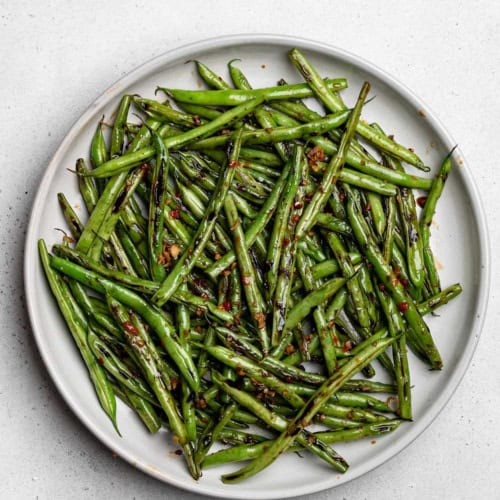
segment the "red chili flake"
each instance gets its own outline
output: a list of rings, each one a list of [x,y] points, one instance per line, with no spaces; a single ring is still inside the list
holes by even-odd
[[[293,380],[291,376],[286,376],[285,375],[284,380],[286,383],[291,383]]]
[[[182,450],[178,449],[174,451],[174,453],[179,456],[181,456],[183,454]]]
[[[409,308],[409,304],[406,302],[401,302],[398,307],[400,312],[404,312],[408,310]]]
[[[407,288],[409,283],[407,279],[406,278],[402,278],[401,277],[400,282],[403,286],[405,288]]]
[[[380,291],[385,291],[385,285],[383,283],[379,283],[378,287]]]
[[[409,151],[413,153],[414,151],[414,149],[410,147],[411,148],[408,148]]]
[[[127,321],[122,324],[122,325],[125,330],[132,335],[137,336],[139,333],[135,326],[131,323],[132,322]]]
[[[243,278],[242,276],[242,281],[244,285],[249,285],[251,282],[251,278],[246,276],[244,276]]]
[[[195,125],[197,126],[201,125],[201,120],[199,115],[195,114],[192,118]]]
[[[300,218],[299,214],[295,214],[292,218],[292,223],[295,224],[298,222]]]
[[[101,357],[97,358],[97,360],[98,364],[103,365],[104,363],[104,359]]]
[[[207,404],[205,400],[202,398],[201,397],[198,401],[198,407],[202,409],[206,408]]]
[[[283,246],[286,247],[290,242],[290,240],[288,238],[284,237],[282,241]]]
[[[149,165],[146,163],[144,163],[140,166],[141,170],[147,171],[149,169]]]
[[[419,196],[421,197],[417,197],[416,200],[417,204],[422,208],[424,207],[427,200],[427,196]]]
[[[229,163],[229,167],[232,168],[236,167],[240,165],[240,162],[236,160],[231,160]]]
[[[257,321],[257,325],[259,329],[261,329],[265,327],[266,319],[266,315],[263,313],[257,313],[254,315],[254,319]]]
[[[343,344],[342,348],[343,352],[349,352],[352,348],[352,343],[351,341],[347,341]]]
[[[231,302],[227,301],[223,302],[222,306],[224,310],[229,311],[231,308]]]
[[[344,192],[342,191],[340,191],[338,195],[339,200],[342,204],[345,200],[346,196]]]
[[[324,151],[321,146],[316,146],[309,150],[307,154],[309,166],[315,170],[319,169],[317,163],[319,162],[323,162],[325,159],[325,155]]]
[[[319,414],[318,416],[319,420],[324,421],[326,418],[327,417],[323,414]]]
[[[292,344],[288,344],[286,347],[286,353],[290,355],[291,354],[295,352],[295,349],[293,345]]]
[[[301,209],[303,206],[302,202],[295,202],[293,206],[294,206],[295,209]]]
[[[174,219],[179,219],[180,217],[180,213],[178,209],[172,209],[170,212],[170,216]]]
[[[370,202],[369,204],[368,202],[365,206],[365,213],[367,213],[371,211],[372,209]]]

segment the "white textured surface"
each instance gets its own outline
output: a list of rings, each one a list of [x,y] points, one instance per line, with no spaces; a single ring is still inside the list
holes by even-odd
[[[499,321],[496,250],[500,237],[495,157],[490,152],[498,143],[497,121],[500,111],[497,92],[500,34],[500,9],[495,2],[408,2],[404,7],[398,2],[310,2],[286,1],[221,2],[202,1],[170,2],[108,2],[10,2],[0,2],[0,59],[3,63],[0,138],[3,174],[0,183],[0,278],[0,358],[0,498],[81,499],[197,498],[154,480],[114,457],[81,425],[56,392],[34,347],[23,301],[22,272],[22,250],[30,206],[44,168],[72,123],[107,86],[142,62],[170,48],[214,35],[247,32],[274,32],[312,38],[343,47],[375,63],[408,85],[436,112],[463,150],[483,197],[491,234],[493,282],[489,310],[481,340],[467,375],[449,404],[428,430],[406,450],[376,470],[340,488],[303,498],[385,499],[390,498],[499,498],[500,438],[495,425],[500,415],[500,377],[496,364],[500,351],[495,331]]]

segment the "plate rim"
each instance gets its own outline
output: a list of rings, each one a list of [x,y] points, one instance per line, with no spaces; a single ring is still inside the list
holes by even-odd
[[[471,208],[479,236],[479,253],[477,297],[471,332],[461,357],[447,383],[447,387],[441,393],[431,412],[427,412],[419,419],[419,426],[414,426],[398,439],[395,446],[377,456],[377,462],[374,466],[369,460],[366,465],[344,481],[336,483],[334,474],[329,483],[318,488],[306,486],[272,492],[266,495],[255,493],[251,495],[244,489],[237,491],[230,487],[223,491],[207,491],[201,483],[189,482],[161,474],[134,458],[90,421],[80,410],[77,399],[72,397],[66,389],[63,378],[58,376],[54,368],[49,362],[40,327],[37,323],[34,302],[30,285],[35,279],[35,262],[38,258],[36,249],[37,227],[35,223],[36,213],[42,206],[62,156],[85,124],[91,119],[95,109],[107,103],[120,94],[123,89],[177,59],[192,56],[195,51],[217,50],[232,45],[268,44],[275,46],[299,47],[342,60],[374,75],[413,106],[424,111],[428,122],[439,138],[450,150],[456,144],[447,129],[426,103],[404,84],[387,72],[364,58],[339,47],[315,40],[288,35],[259,33],[242,33],[208,38],[175,47],[141,64],[109,86],[98,98],[94,100],[72,125],[53,155],[43,173],[30,213],[24,248],[24,287],[26,303],[31,327],[39,353],[51,378],[65,402],[88,430],[108,448],[117,453],[121,458],[148,475],[184,490],[208,496],[216,495],[221,498],[256,498],[267,499],[291,497],[318,492],[345,484],[375,469],[397,455],[425,431],[445,407],[463,379],[477,347],[484,324],[489,296],[491,278],[490,243],[485,212],[479,192],[467,162],[459,147],[456,152],[463,162],[458,170],[471,201]]]

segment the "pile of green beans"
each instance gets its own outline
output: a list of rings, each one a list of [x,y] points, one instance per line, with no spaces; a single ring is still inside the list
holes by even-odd
[[[40,258],[51,290],[84,361],[100,403],[118,432],[116,397],[133,410],[152,434],[166,427],[174,443],[181,448],[190,474],[199,479],[203,468],[245,460],[247,465],[221,477],[226,484],[244,480],[268,466],[285,451],[310,451],[335,471],[346,472],[349,463],[329,445],[389,433],[413,418],[408,349],[435,371],[442,368],[442,359],[424,318],[462,292],[459,283],[442,289],[430,244],[430,225],[452,163],[451,151],[433,179],[406,172],[404,164],[428,172],[428,168],[413,150],[397,143],[376,124],[368,124],[360,118],[371,88],[365,82],[351,108],[344,104],[341,91],[347,87],[346,79],[324,79],[299,49],[290,51],[290,60],[306,82],[255,89],[233,60],[228,65],[231,84],[200,62],[194,62],[207,90],[160,89],[168,99],[159,100],[123,95],[111,126],[100,122],[91,142],[89,159],[76,160],[77,183],[88,214],[85,224],[62,193],[57,195],[70,233],[49,252],[43,239],[39,241]],[[302,99],[316,97],[327,114],[313,112]]]

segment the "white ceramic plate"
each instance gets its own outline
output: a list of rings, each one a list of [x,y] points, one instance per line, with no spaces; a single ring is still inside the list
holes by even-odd
[[[430,326],[444,359],[444,370],[431,373],[421,362],[411,359],[414,411],[414,422],[404,424],[394,433],[377,440],[375,445],[368,439],[335,447],[352,465],[344,476],[333,472],[314,459],[302,459],[293,453],[284,456],[263,473],[239,485],[223,486],[218,477],[235,466],[207,470],[197,483],[186,472],[183,459],[173,453],[174,449],[167,432],[151,437],[127,407],[119,404],[118,421],[123,437],[118,437],[98,403],[87,374],[48,289],[38,258],[36,244],[38,238],[45,238],[48,244],[60,241],[61,235],[53,228],[64,227],[56,197],[58,191],[63,191],[74,205],[83,207],[74,178],[66,169],[73,167],[76,158],[86,156],[96,124],[102,115],[111,116],[122,93],[137,93],[151,97],[157,85],[197,89],[199,83],[193,66],[183,64],[190,59],[198,59],[225,76],[227,61],[240,57],[240,65],[255,86],[270,86],[283,77],[290,82],[300,82],[301,78],[287,59],[287,53],[293,46],[301,47],[324,76],[347,76],[350,88],[343,93],[347,103],[353,103],[363,81],[370,80],[376,99],[365,108],[364,119],[378,121],[387,132],[395,133],[400,142],[415,149],[434,171],[454,143],[439,121],[423,103],[405,87],[378,68],[347,52],[316,42],[280,36],[262,35],[244,35],[212,39],[173,50],[143,65],[104,92],[72,127],[48,166],[33,207],[26,243],[25,260],[25,282],[28,307],[35,338],[44,361],[56,385],[73,411],[98,438],[121,457],[154,477],[184,489],[219,497],[248,498],[277,498],[295,496],[330,488],[355,478],[379,465],[403,449],[429,425],[450,398],[467,368],[477,342],[486,307],[489,276],[487,235],[484,217],[475,187],[460,151],[454,153],[454,167],[436,214],[432,240],[438,262],[442,263],[441,275],[444,286],[460,281],[464,289],[463,294],[444,309],[441,316],[429,318]]]

